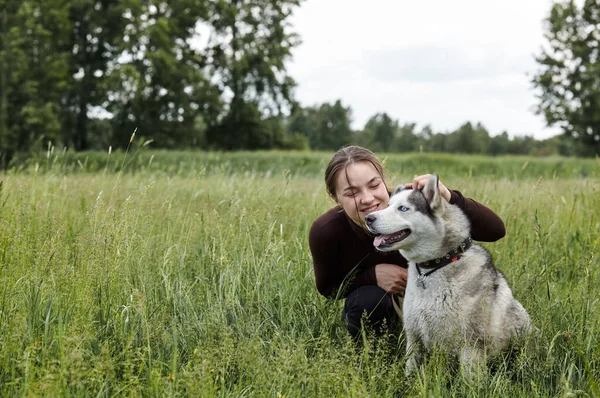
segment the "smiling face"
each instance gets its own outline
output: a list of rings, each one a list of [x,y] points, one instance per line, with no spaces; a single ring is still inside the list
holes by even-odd
[[[371,213],[386,208],[389,200],[389,195],[385,184],[383,178],[370,161],[359,161],[348,165],[345,169],[341,169],[336,177],[336,194],[332,197],[343,209],[350,218],[358,225],[365,227],[364,218]]]

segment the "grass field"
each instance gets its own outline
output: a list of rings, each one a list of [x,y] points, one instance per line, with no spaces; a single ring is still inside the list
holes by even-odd
[[[307,237],[311,222],[333,204],[324,192],[323,170],[331,154],[270,152],[232,154],[140,151],[131,153],[45,154],[21,162],[0,179],[0,396],[143,396],[264,397],[516,396],[525,397],[600,396],[600,161],[596,159],[489,158],[441,155],[383,155],[392,183],[405,182],[418,173],[438,172],[446,185],[493,208],[507,224],[507,237],[487,246],[542,334],[510,364],[500,362],[487,378],[469,382],[448,371],[444,357],[434,356],[416,379],[405,381],[403,340],[368,338],[361,347],[351,343],[340,320],[341,302],[329,301],[316,294]]]

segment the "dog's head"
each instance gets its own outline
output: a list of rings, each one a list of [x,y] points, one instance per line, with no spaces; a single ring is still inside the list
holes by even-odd
[[[387,208],[370,214],[365,219],[368,230],[375,235],[374,246],[381,251],[387,251],[408,249],[416,243],[425,242],[432,242],[440,239],[440,224],[436,216],[442,212],[445,204],[438,187],[439,177],[434,174],[429,179],[425,187],[421,190],[406,189],[403,185],[399,185],[392,194]]]

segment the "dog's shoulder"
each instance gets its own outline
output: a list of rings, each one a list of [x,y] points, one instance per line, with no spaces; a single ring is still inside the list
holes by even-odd
[[[488,249],[478,244],[474,243],[470,249],[465,253],[464,258],[466,265],[463,269],[464,274],[462,278],[464,282],[463,289],[468,290],[478,291],[482,293],[487,291],[493,295],[506,289],[510,289],[505,276],[501,270],[496,267],[491,254]]]

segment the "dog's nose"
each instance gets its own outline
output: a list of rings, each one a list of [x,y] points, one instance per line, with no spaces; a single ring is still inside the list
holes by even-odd
[[[370,214],[365,217],[365,218],[367,225],[370,225],[375,222],[376,218],[377,217],[372,214]]]

